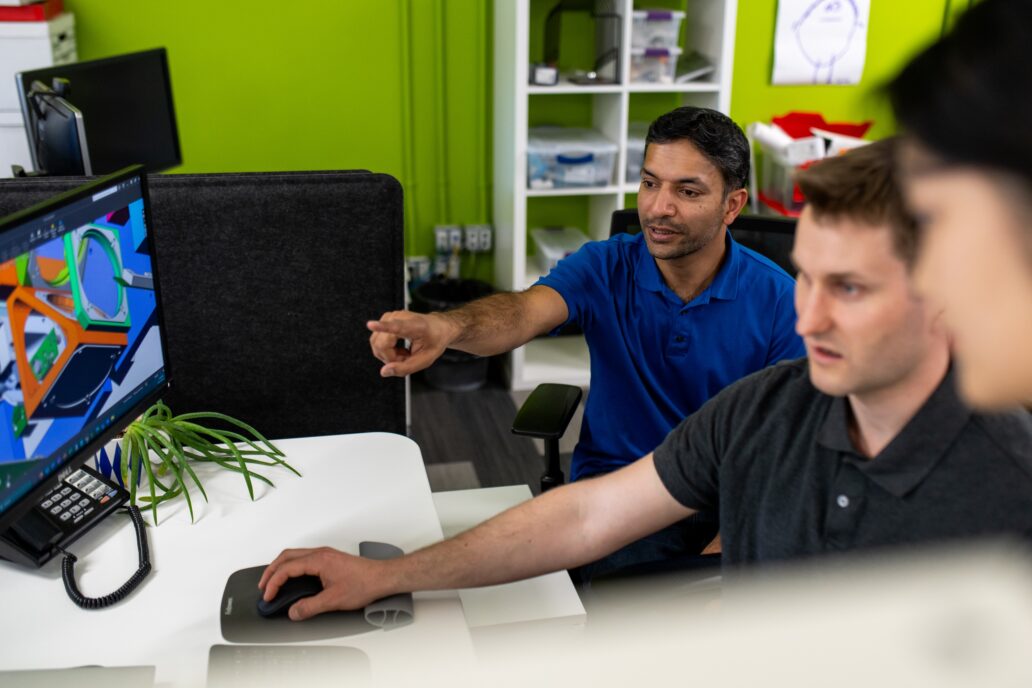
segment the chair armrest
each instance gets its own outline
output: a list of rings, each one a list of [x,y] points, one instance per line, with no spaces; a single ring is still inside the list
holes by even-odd
[[[513,421],[512,432],[518,435],[525,435],[547,440],[558,440],[565,432],[577,408],[583,393],[579,387],[563,384],[545,383],[538,386],[524,402]]]

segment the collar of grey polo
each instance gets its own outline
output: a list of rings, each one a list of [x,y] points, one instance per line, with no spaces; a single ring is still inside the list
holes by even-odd
[[[966,425],[972,413],[960,398],[956,390],[954,371],[951,367],[941,383],[897,436],[874,459],[867,459],[858,452],[850,439],[848,427],[850,409],[845,397],[833,397],[817,438],[817,445],[843,453],[843,460],[854,465],[871,480],[896,497],[903,497],[919,485],[943,457]]]
[[[725,230],[725,254],[721,264],[712,282],[701,292],[693,297],[692,302],[702,294],[709,292],[709,299],[733,300],[737,297],[740,265],[739,245],[734,240],[729,231]],[[649,253],[647,244],[642,235],[635,279],[639,285],[646,290],[659,293],[672,292],[665,283],[654,258]]]

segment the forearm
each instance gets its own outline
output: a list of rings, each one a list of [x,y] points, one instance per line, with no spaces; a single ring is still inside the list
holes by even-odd
[[[623,546],[694,513],[677,502],[660,482],[650,455],[615,473],[565,486],[513,508],[465,533],[397,560],[386,562],[380,577],[383,594],[421,590],[475,587],[509,582],[591,562]]]
[[[604,555],[604,543],[593,542],[591,530],[586,527],[581,485],[576,484],[552,491],[541,497],[523,503],[460,535],[391,562],[384,572],[385,594],[406,591],[465,588],[501,584],[583,564]]]
[[[555,313],[556,308],[531,291],[517,293],[499,293],[472,302],[456,309],[432,314],[447,321],[452,333],[448,347],[483,356],[493,355],[510,351],[551,329],[565,320],[565,313]]]

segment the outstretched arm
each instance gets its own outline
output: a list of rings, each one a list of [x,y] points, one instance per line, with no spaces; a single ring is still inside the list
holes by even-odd
[[[472,302],[452,311],[419,314],[408,311],[395,311],[384,314],[379,320],[369,321],[366,325],[371,332],[370,343],[373,355],[386,364],[381,368],[381,375],[387,377],[408,375],[430,366],[448,347],[479,355],[492,355],[509,351],[562,324],[568,317],[567,305],[557,291],[545,286],[534,286],[524,292],[495,294]],[[400,340],[410,340],[410,349],[397,348]]]
[[[356,557],[328,548],[283,551],[266,569],[259,584],[266,599],[271,599],[288,578],[307,574],[321,577],[325,589],[320,594],[297,602],[290,610],[290,618],[300,620],[329,610],[361,608],[373,600],[401,592],[474,587],[505,583],[587,563],[693,513],[674,499],[661,483],[650,455],[613,474],[561,487],[515,507],[458,536],[395,560],[377,561]]]

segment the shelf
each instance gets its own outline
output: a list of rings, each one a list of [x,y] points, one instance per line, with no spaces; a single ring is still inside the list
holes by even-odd
[[[528,390],[546,382],[575,385],[586,387],[590,379],[589,357],[586,343],[582,336],[542,337],[531,341],[523,347],[524,360],[521,375],[513,380],[514,389]]]
[[[614,185],[600,187],[564,187],[548,189],[527,189],[526,192],[527,197],[555,197],[578,196],[592,196],[612,194],[617,194],[622,192],[621,187]]]
[[[527,91],[529,95],[576,94],[620,93],[627,87],[622,84],[608,84],[582,85],[569,82],[565,77],[561,77],[558,83],[553,86],[532,85],[528,86]]]
[[[645,83],[632,83],[627,86],[626,90],[631,93],[718,93],[721,89],[720,85],[708,82],[690,82],[681,84]]]
[[[715,69],[698,80],[685,83],[628,83],[632,62],[633,12],[638,0],[614,0],[610,3],[621,17],[618,72],[625,80],[617,84],[573,84],[565,74],[554,87],[529,84],[528,66],[542,58],[545,14],[556,0],[494,0],[493,75],[493,136],[493,219],[496,230],[495,255],[496,287],[505,290],[524,290],[539,278],[529,231],[536,226],[562,224],[579,227],[591,240],[607,239],[614,210],[634,205],[640,181],[626,178],[626,164],[637,165],[641,151],[629,135],[629,123],[650,121],[673,108],[686,105],[729,111],[738,0],[683,0],[659,4],[685,10],[679,46],[708,56]],[[613,174],[608,185],[599,187],[527,188],[529,127],[546,124],[591,128],[616,145]],[[537,339],[512,353],[508,372],[512,389],[525,391],[547,381],[588,386],[590,368],[587,349],[582,337]],[[592,53],[598,32],[586,31],[567,35],[585,59]],[[591,62],[574,60],[567,51],[568,67]]]

